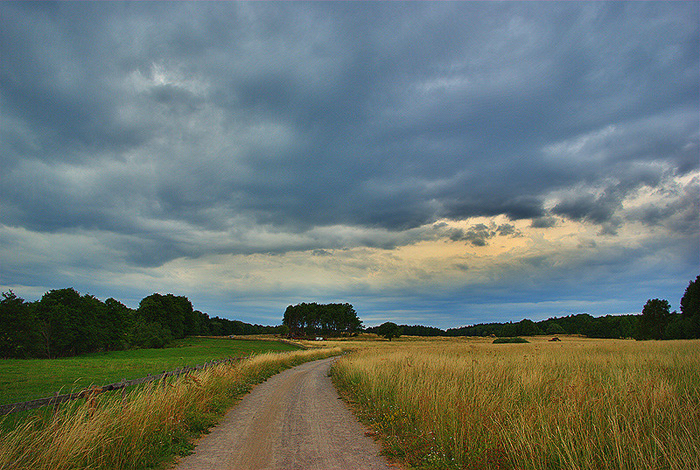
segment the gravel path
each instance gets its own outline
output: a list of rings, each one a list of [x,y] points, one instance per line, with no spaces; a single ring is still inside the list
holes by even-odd
[[[276,375],[259,385],[226,415],[222,423],[201,439],[193,453],[180,461],[175,470],[227,470],[269,469],[366,470],[396,468],[379,455],[379,445],[364,434],[366,430],[339,397],[327,373],[333,359],[329,358],[300,365]]]

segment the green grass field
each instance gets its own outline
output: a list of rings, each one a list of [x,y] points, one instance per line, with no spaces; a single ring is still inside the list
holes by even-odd
[[[55,392],[67,393],[83,389],[92,385],[101,385],[117,382],[123,379],[133,379],[172,370],[180,367],[197,365],[206,362],[231,356],[235,357],[272,351],[290,351],[300,349],[293,345],[276,341],[254,340],[237,340],[226,338],[199,338],[195,337],[176,341],[171,348],[159,349],[143,349],[97,353],[76,357],[53,359],[30,359],[26,360],[12,359],[0,360],[0,404],[12,403],[50,396]]]

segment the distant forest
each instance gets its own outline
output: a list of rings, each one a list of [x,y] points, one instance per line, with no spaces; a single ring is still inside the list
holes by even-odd
[[[111,297],[104,302],[90,295],[81,295],[71,287],[48,292],[37,302],[26,302],[11,291],[3,294],[0,303],[0,357],[6,358],[55,357],[71,356],[100,351],[119,350],[133,348],[159,348],[167,346],[172,340],[194,335],[211,335],[215,336],[278,333],[281,327],[262,326],[215,317],[211,318],[206,314],[194,309],[191,302],[184,296],[153,294],[141,300],[138,309],[131,309]]]
[[[0,305],[0,358],[64,357],[93,352],[134,348],[157,348],[167,346],[172,340],[194,335],[217,335],[273,334],[298,336],[354,334],[362,330],[362,324],[351,304],[302,304],[287,307],[281,326],[262,326],[210,316],[194,309],[192,303],[184,296],[153,294],[141,300],[138,309],[131,309],[111,297],[103,302],[91,295],[82,295],[72,288],[48,291],[39,301],[27,302],[10,291],[2,294]],[[609,315],[597,318],[585,313],[535,322],[527,319],[518,322],[480,324],[444,330],[438,328],[418,325],[400,325],[389,332],[392,338],[399,335],[430,336],[492,336],[504,337],[577,334],[595,338],[686,339],[700,338],[700,275],[690,282],[680,302],[680,312],[670,312],[669,301],[661,299],[649,299],[639,315]],[[388,336],[380,326],[367,328],[363,331]]]
[[[537,322],[527,319],[514,323],[486,323],[443,330],[438,328],[419,325],[399,325],[400,334],[414,336],[491,336],[504,337],[575,334],[595,338],[634,338],[639,340],[654,339],[689,339],[700,338],[700,276],[690,282],[680,302],[680,312],[670,312],[670,303],[665,299],[649,299],[639,315],[608,315],[601,317],[594,317],[585,313],[550,319]],[[381,334],[381,326],[366,328],[366,332]]]

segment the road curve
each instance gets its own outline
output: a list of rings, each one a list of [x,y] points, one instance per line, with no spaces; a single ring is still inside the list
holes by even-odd
[[[364,434],[366,430],[339,397],[327,374],[333,358],[310,362],[284,371],[259,385],[228,413],[221,423],[199,441],[194,453],[182,459],[174,469],[179,470],[243,470],[264,469],[369,470],[395,468],[379,455],[379,445]]]

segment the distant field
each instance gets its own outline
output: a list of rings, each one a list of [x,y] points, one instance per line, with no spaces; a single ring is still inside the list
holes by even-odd
[[[405,462],[414,468],[465,469],[630,469],[700,469],[700,340],[658,341],[604,340],[563,337],[561,342],[550,342],[541,337],[529,339],[530,344],[494,344],[490,338],[419,340],[415,338],[347,344],[357,351],[340,359],[333,368],[334,380],[359,413],[380,434],[387,455]]]
[[[146,349],[95,353],[83,356],[57,359],[0,360],[0,405],[49,396],[55,392],[67,393],[93,385],[100,385],[117,382],[123,379],[132,379],[175,369],[183,366],[194,365],[231,356],[235,357],[271,351],[290,351],[300,349],[293,345],[275,341],[253,340],[243,340],[224,338],[188,338],[174,342],[173,347],[162,349]]]

